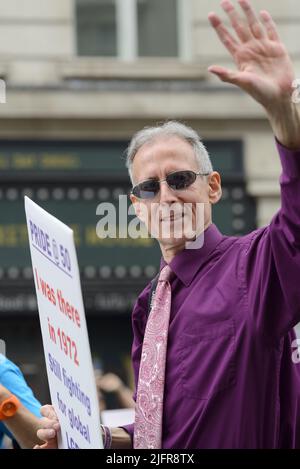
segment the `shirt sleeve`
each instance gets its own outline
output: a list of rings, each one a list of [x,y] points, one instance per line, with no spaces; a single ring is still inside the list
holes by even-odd
[[[133,310],[132,316],[133,338],[132,352],[131,354],[132,358],[133,372],[134,370],[135,388],[133,398],[135,402],[136,400],[137,387],[138,381],[139,369],[143,343],[144,333],[146,326],[147,319],[148,299],[150,292],[151,288],[151,284],[150,282],[139,296]],[[130,436],[133,443],[134,428],[134,424],[121,426]]]
[[[282,172],[280,176],[281,200],[281,207],[272,220],[269,226],[255,231],[244,253],[245,257],[243,262],[245,285],[249,310],[256,331],[273,340],[278,340],[297,324],[300,320],[300,290],[299,286],[300,272],[300,149],[293,151],[286,148],[277,141],[277,145],[282,167]]]

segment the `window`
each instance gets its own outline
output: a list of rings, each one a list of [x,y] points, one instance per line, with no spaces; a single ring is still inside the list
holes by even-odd
[[[178,56],[177,12],[177,0],[140,0],[137,6],[138,28],[138,56],[156,57],[161,56],[167,57]]]
[[[77,33],[77,45],[78,55],[87,56],[117,56],[117,43],[116,6],[114,0],[76,0],[76,7]]]
[[[133,60],[139,57],[180,57],[189,55],[187,45],[190,26],[188,13],[190,2],[188,0],[76,0],[77,51],[79,56],[97,56],[116,57],[126,60]]]

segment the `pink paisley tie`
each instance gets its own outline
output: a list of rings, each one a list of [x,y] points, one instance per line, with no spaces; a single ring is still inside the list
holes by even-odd
[[[134,436],[134,449],[154,449],[161,448],[163,404],[165,376],[166,357],[168,333],[171,302],[171,287],[169,282],[173,272],[167,264],[161,271],[159,276],[158,283],[155,294],[154,303],[149,315],[145,331],[139,373],[136,402]]]

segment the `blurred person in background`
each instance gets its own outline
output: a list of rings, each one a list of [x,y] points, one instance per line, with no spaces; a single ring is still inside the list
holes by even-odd
[[[129,408],[133,408],[135,405],[133,398],[133,392],[116,373],[104,371],[104,368],[102,360],[98,358],[94,358],[93,363],[98,399],[100,412],[107,409]]]
[[[108,373],[102,374],[95,372],[96,380],[96,385],[100,402],[105,402],[105,395],[113,396],[114,400],[113,408],[134,408],[135,404],[133,397],[133,393],[131,389],[127,387],[120,377],[114,373]],[[105,404],[100,404],[100,410],[103,410],[107,408]]]

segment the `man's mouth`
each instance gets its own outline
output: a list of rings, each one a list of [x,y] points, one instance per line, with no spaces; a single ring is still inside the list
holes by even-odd
[[[160,220],[162,222],[173,222],[179,220],[180,220],[184,217],[184,213],[179,213],[177,214],[173,214],[167,217],[161,217]]]

